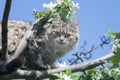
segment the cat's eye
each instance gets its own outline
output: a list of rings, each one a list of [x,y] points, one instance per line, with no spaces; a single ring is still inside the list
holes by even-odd
[[[60,36],[62,35],[58,32],[54,32],[56,33],[56,35]]]
[[[70,37],[70,34],[65,34],[65,38],[66,38]]]

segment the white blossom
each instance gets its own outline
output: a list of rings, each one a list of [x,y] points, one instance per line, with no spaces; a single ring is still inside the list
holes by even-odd
[[[51,10],[57,6],[57,4],[52,2],[51,2],[47,4],[44,3],[42,6],[47,9],[50,9]]]
[[[48,8],[48,5],[44,3],[42,6],[45,8]]]
[[[34,8],[33,11],[35,15],[38,11],[38,10]]]
[[[79,3],[74,3],[72,0],[72,4],[73,4],[75,8],[79,9],[80,7],[79,8]]]
[[[113,44],[112,49],[113,52],[116,48],[120,48],[120,39],[115,39],[112,44]]]
[[[77,4],[75,5],[77,9],[81,8],[79,7],[79,3],[75,3]]]
[[[68,64],[67,66],[66,62],[62,63],[58,63],[57,62],[56,67],[68,67]]]
[[[63,79],[66,80],[73,80],[69,77],[71,76],[63,75]]]

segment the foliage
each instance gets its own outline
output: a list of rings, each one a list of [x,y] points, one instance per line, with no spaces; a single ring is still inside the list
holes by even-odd
[[[108,61],[111,62],[112,62],[114,66],[112,67],[118,67],[119,66],[120,56],[120,32],[115,32],[111,30],[109,31],[110,35],[111,38],[113,43],[111,44],[113,44],[112,49],[112,50],[115,54],[115,58],[114,56],[111,60]]]
[[[72,73],[70,69],[69,68],[65,71],[67,72],[55,73],[51,75],[52,77],[49,79],[52,80],[119,80],[120,78],[120,72],[119,68],[117,68],[111,69],[111,67],[106,65],[103,66],[101,67],[102,66],[98,67],[97,67],[93,69],[88,70],[83,73],[84,72],[78,73]]]
[[[54,73],[50,76],[53,76],[49,79],[52,80],[78,80],[80,76],[80,75],[76,73],[72,73],[71,71],[72,70],[68,68],[66,71],[67,72]]]
[[[92,69],[85,72],[88,73],[86,75],[82,75],[80,78],[82,79],[80,80],[119,80],[120,78],[120,70],[118,69],[110,69],[110,67],[104,66],[106,67]]]
[[[120,32],[115,32],[111,30],[110,31],[111,37],[113,41],[113,50],[116,54],[117,59],[120,59]]]
[[[116,39],[120,39],[120,32],[115,32],[112,30],[109,31],[109,32],[113,40],[114,39],[115,40]]]
[[[53,17],[57,14],[59,14],[61,18],[64,22],[69,22],[71,18],[75,15],[78,8],[79,8],[79,4],[77,2],[76,4],[71,0],[56,0],[55,2],[51,2],[47,4],[43,4],[43,6],[46,10],[41,12],[35,11],[34,10],[35,14],[35,17],[38,18],[42,18],[48,16]]]
[[[119,67],[120,55],[120,32],[115,32],[111,30],[109,32],[109,36],[106,37],[110,37],[112,41],[112,52],[116,53],[115,54],[115,57],[111,58],[110,60],[106,61],[105,65],[100,66],[93,69],[89,70],[86,71],[86,74],[84,74],[80,77],[81,79],[79,80],[119,80],[120,78],[120,71]]]

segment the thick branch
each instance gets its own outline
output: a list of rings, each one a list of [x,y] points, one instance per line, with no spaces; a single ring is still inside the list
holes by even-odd
[[[1,32],[2,36],[2,50],[1,59],[5,61],[7,60],[7,55],[8,51],[7,46],[8,42],[8,38],[7,34],[8,30],[7,26],[9,14],[11,6],[12,0],[6,0],[6,2],[3,16],[2,21],[2,34]]]
[[[106,60],[110,59],[116,55],[114,53],[110,53],[102,57],[91,61],[85,62],[81,64],[73,65],[69,66],[70,70],[71,68],[72,72],[84,71],[90,69],[94,68],[100,65],[105,63]],[[10,78],[17,78],[18,76],[24,78],[26,77],[24,76],[28,77],[31,76],[35,77],[35,76],[39,78],[45,78],[49,77],[52,73],[56,73],[64,71],[69,67],[64,67],[65,68],[60,68],[44,71],[40,71],[30,70],[32,71],[24,70],[19,70],[14,74],[11,76],[10,74]]]

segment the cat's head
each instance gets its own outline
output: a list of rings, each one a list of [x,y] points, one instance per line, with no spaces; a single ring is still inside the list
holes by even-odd
[[[64,51],[65,54],[67,52],[74,48],[75,44],[76,45],[78,41],[78,20],[74,20],[76,21],[70,23],[66,23],[62,22],[61,18],[58,16],[55,22],[54,24],[53,22],[53,25],[49,27],[47,31],[49,43],[53,46],[54,46],[54,47],[56,51],[56,52],[63,51]]]

